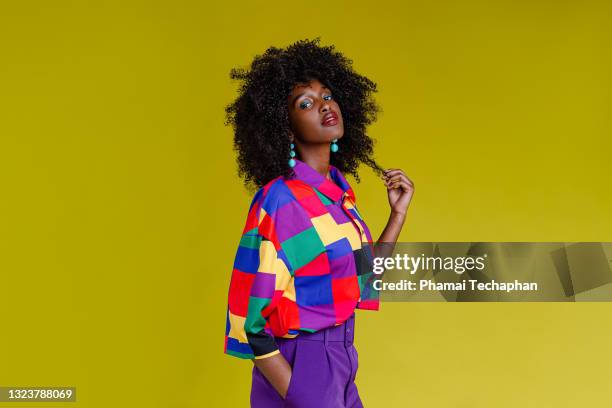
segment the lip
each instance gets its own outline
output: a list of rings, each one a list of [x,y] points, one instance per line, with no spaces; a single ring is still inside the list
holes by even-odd
[[[337,113],[333,112],[329,112],[324,115],[322,120],[321,123],[323,126],[333,126],[337,124],[338,122],[338,117]]]

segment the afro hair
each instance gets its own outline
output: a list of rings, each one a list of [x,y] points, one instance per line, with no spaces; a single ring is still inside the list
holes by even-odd
[[[241,81],[237,98],[225,108],[226,117],[225,124],[234,127],[234,149],[237,153],[238,173],[247,188],[261,187],[271,180],[281,175],[288,176],[293,173],[288,163],[290,148],[290,127],[287,98],[296,84],[306,83],[316,79],[329,88],[340,108],[344,123],[344,134],[341,140],[341,150],[331,155],[330,162],[342,172],[353,176],[359,183],[358,168],[361,163],[371,167],[379,176],[384,171],[373,158],[373,141],[366,133],[366,127],[375,121],[380,109],[371,95],[377,91],[377,85],[366,77],[354,72],[351,61],[332,46],[320,46],[318,37],[313,40],[300,40],[284,48],[270,47],[261,55],[256,55],[249,68],[233,68],[230,72],[230,79]]]

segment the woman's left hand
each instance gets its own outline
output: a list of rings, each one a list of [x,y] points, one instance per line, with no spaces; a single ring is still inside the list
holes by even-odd
[[[392,169],[394,168],[385,170],[383,177],[384,183],[387,188],[388,198],[392,213],[405,216],[408,207],[411,201],[414,191],[414,184],[405,174],[401,169]]]

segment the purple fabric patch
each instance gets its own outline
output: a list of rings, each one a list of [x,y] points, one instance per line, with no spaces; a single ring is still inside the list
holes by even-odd
[[[337,224],[343,224],[347,222],[351,222],[350,218],[348,216],[342,208],[336,205],[331,204],[326,206],[326,208],[333,218]]]
[[[272,298],[274,293],[275,285],[275,275],[268,273],[262,273],[260,272],[256,274],[251,291],[250,295],[255,297],[266,298]]]
[[[335,308],[333,304],[325,304],[327,305],[305,306],[300,305],[299,312],[300,324],[301,328],[317,330],[335,325],[336,319],[335,312]]]
[[[298,201],[292,201],[277,209],[273,217],[275,224],[278,239],[283,242],[301,232],[313,226],[308,215],[301,206]]]
[[[330,260],[330,270],[332,279],[342,278],[354,276],[356,275],[356,270],[354,254],[352,252],[343,256]]]
[[[297,179],[301,180],[314,187],[326,196],[334,201],[339,200],[345,191],[333,181],[328,179],[322,175],[305,163],[299,160],[295,159],[296,165],[293,170]],[[343,187],[350,188],[347,182],[336,168],[330,165],[330,175],[341,183]]]
[[[362,222],[361,224],[365,232],[366,237],[369,242],[373,242],[373,240],[370,232],[369,229],[365,223],[366,222]]]
[[[325,178],[315,170],[308,165],[301,161],[295,158],[296,165],[293,169],[297,179],[301,180],[316,188],[322,183]]]

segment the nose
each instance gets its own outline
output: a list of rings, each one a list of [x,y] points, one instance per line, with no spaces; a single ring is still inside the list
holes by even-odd
[[[330,105],[328,100],[323,99],[322,101],[321,108],[321,112],[326,112],[330,110]]]

